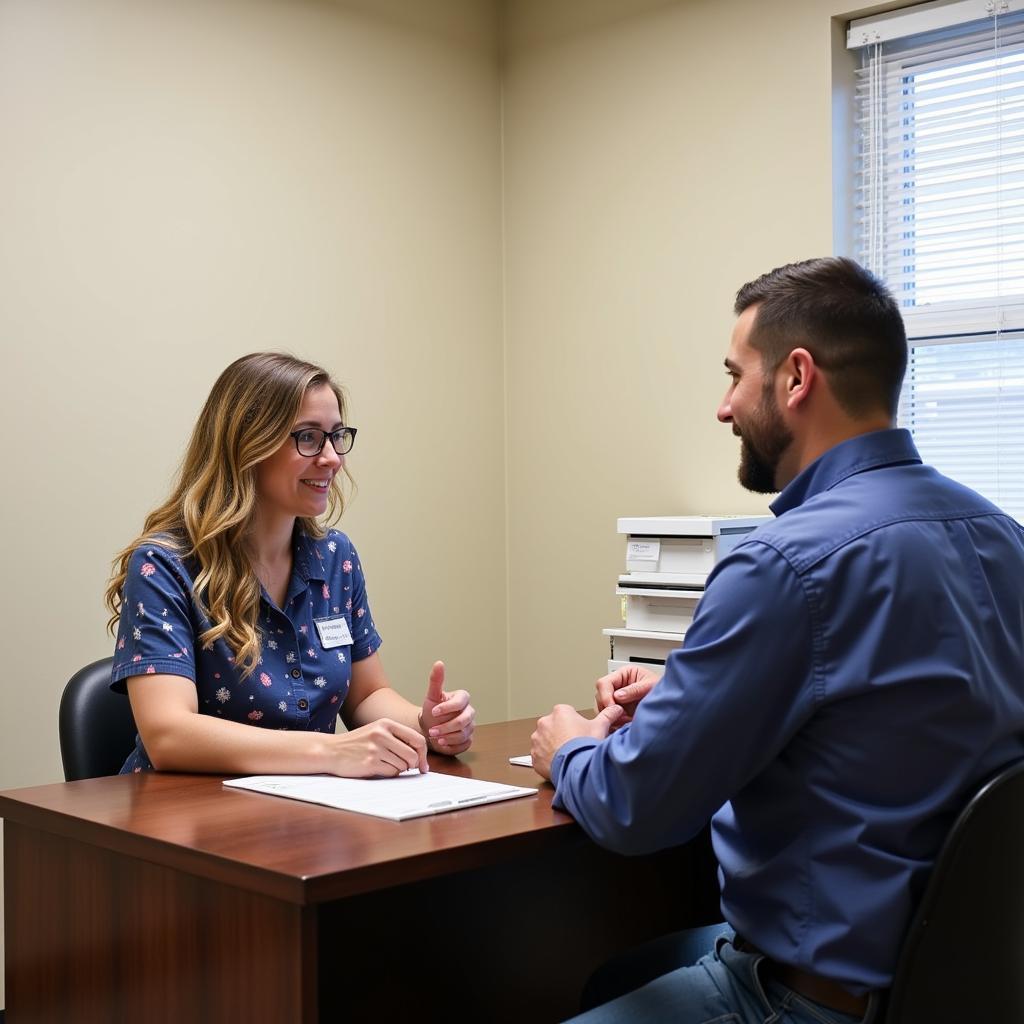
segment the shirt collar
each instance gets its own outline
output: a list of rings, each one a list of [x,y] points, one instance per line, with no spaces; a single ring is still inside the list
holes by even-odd
[[[317,542],[296,527],[293,539],[293,577],[299,577],[305,582],[312,580],[326,582],[325,557]]]
[[[802,504],[814,495],[831,489],[844,480],[858,473],[889,465],[922,461],[909,431],[902,429],[885,429],[860,435],[837,444],[805,468],[787,485],[770,505],[771,512],[777,516]]]

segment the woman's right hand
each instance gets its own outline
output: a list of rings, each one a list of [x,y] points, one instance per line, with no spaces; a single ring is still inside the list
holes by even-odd
[[[429,771],[426,740],[419,731],[386,718],[382,718],[335,737],[336,742],[331,744],[327,770],[336,776],[353,778],[394,777],[411,768],[418,768],[423,774]]]

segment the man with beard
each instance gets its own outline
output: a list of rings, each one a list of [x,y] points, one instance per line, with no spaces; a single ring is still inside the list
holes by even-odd
[[[742,287],[737,295],[735,328],[725,364],[730,383],[717,416],[741,438],[740,482],[754,492],[781,492],[771,505],[777,519],[755,531],[714,569],[682,647],[669,657],[662,679],[643,666],[629,666],[598,681],[598,717],[589,721],[564,704],[539,721],[533,740],[534,767],[556,784],[555,804],[571,813],[597,843],[623,853],[642,853],[686,842],[711,818],[725,923],[699,959],[654,960],[630,982],[648,982],[580,1018],[595,1022],[849,1022],[873,1020],[892,976],[901,940],[939,848],[957,813],[983,780],[1024,753],[1024,528],[982,497],[922,464],[909,433],[893,426],[908,351],[899,309],[882,284],[851,260],[827,258],[781,267]]]

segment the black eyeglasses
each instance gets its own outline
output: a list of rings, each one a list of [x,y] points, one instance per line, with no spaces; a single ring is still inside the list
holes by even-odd
[[[313,428],[305,428],[291,432],[289,436],[294,439],[298,453],[305,457],[314,457],[320,454],[329,438],[336,453],[343,456],[352,450],[357,432],[357,428],[343,427],[331,432],[326,432],[322,430]]]

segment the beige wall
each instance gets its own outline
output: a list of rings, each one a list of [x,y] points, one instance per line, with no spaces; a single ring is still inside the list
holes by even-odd
[[[503,375],[500,329],[500,152],[498,67],[493,9],[470,0],[435,3],[436,20],[402,21],[402,8],[422,14],[422,5],[138,0],[7,1],[0,8],[0,118],[4,137],[0,176],[0,336],[3,340],[7,537],[5,619],[13,637],[6,671],[32,684],[6,687],[0,778],[5,785],[44,781],[60,774],[53,715],[63,682],[77,666],[111,652],[101,597],[112,554],[138,532],[145,512],[163,495],[198,409],[219,369],[244,351],[281,347],[323,362],[347,384],[360,437],[349,463],[360,489],[342,524],[360,546],[389,669],[400,688],[418,694],[433,659],[448,654],[454,679],[473,681],[483,713],[499,717],[505,711]]]
[[[111,652],[101,600],[111,556],[139,530],[144,514],[164,492],[199,406],[219,369],[247,350],[282,347],[327,364],[349,385],[360,441],[350,461],[360,492],[343,524],[360,547],[389,673],[406,694],[419,694],[433,659],[447,657],[453,682],[470,684],[484,719],[506,716],[505,527],[502,342],[500,328],[500,105],[495,7],[475,0],[304,2],[289,0],[0,0],[0,414],[3,432],[5,661],[0,718],[0,789],[61,779],[55,716],[62,685],[77,666]]]
[[[714,415],[726,384],[722,365],[732,321],[731,302],[738,285],[775,265],[832,251],[830,15],[839,9],[825,0],[690,0],[684,3],[653,0],[515,0],[505,10],[503,75],[508,426],[510,675],[513,715],[538,713],[557,701],[586,704],[608,653],[599,629],[616,623],[615,578],[624,568],[624,540],[615,533],[616,518],[629,515],[766,511],[766,500],[742,491],[734,478],[739,443]]]
[[[0,0],[0,322],[6,587],[2,612],[8,638],[0,738],[0,788],[60,779],[55,713],[63,682],[78,665],[110,652],[100,600],[110,558],[163,492],[199,405],[218,369],[243,351],[280,346],[324,362],[349,384],[360,441],[351,463],[361,489],[343,524],[361,547],[390,673],[412,696],[434,656],[447,657],[455,680],[472,688],[483,720],[538,713],[557,701],[586,704],[607,652],[600,630],[617,616],[613,587],[625,550],[614,523],[623,515],[763,510],[766,503],[735,484],[736,440],[715,419],[735,287],[778,263],[832,249],[830,17],[842,9],[831,0],[361,0]]]

